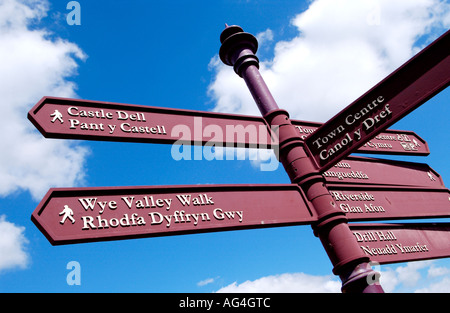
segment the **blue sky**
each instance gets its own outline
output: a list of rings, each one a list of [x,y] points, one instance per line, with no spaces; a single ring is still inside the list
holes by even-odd
[[[261,72],[281,108],[288,109],[294,119],[324,122],[331,117],[450,27],[449,3],[433,0],[407,1],[297,1],[90,1],[80,0],[81,25],[67,25],[67,1],[28,1],[6,0],[0,3],[0,92],[3,98],[0,104],[0,142],[4,147],[0,161],[0,292],[129,292],[306,291],[339,292],[340,282],[331,272],[332,267],[319,241],[308,226],[224,232],[60,246],[52,247],[30,220],[31,214],[49,187],[174,185],[260,183],[290,183],[281,166],[275,171],[264,172],[248,160],[173,160],[170,145],[44,139],[26,118],[26,113],[43,96],[57,96],[174,108],[259,115],[244,82],[231,70],[218,62],[219,36],[225,24],[237,24],[258,37],[260,45]],[[427,141],[432,154],[427,157],[384,156],[388,158],[427,163],[449,183],[450,171],[448,166],[449,138],[448,124],[450,91],[445,90],[390,128],[412,130]],[[450,261],[442,260],[381,266],[382,284],[388,292],[450,291]],[[65,267],[71,260],[80,263],[81,285],[67,285],[66,277],[71,271]]]

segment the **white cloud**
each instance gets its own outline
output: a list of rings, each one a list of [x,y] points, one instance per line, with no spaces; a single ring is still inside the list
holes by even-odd
[[[286,273],[279,275],[273,275],[260,278],[253,281],[246,281],[240,284],[235,282],[217,291],[219,293],[327,293],[331,292],[335,293],[340,292],[341,284],[338,280],[334,280],[332,276],[316,276],[303,273]]]
[[[450,292],[450,268],[445,266],[438,266],[435,264],[439,261],[433,260],[435,261],[424,261],[410,262],[400,265],[395,268],[385,265],[382,269],[380,282],[385,292],[410,292],[423,293]]]
[[[266,31],[258,33],[256,36],[259,45],[264,46],[265,43],[268,42],[272,42],[274,38],[274,35],[272,30],[270,29],[266,29]]]
[[[432,261],[429,260],[404,263],[395,267],[384,265],[380,268],[375,268],[376,271],[381,271],[381,277],[380,282],[385,292],[390,293],[395,292],[410,293],[414,292],[419,293],[434,293],[439,292],[446,293],[450,292],[450,267],[444,266],[438,266],[436,260]],[[335,276],[330,275],[326,276],[319,276],[302,273],[284,273],[284,274],[265,276],[252,281],[248,280],[242,283],[235,282],[218,290],[217,293],[326,293],[330,292],[335,293],[339,293],[341,288],[341,281]],[[215,281],[206,280],[201,282],[205,284]]]
[[[396,272],[399,282],[406,286],[416,286],[418,281],[421,279],[421,275],[419,271],[419,270],[429,266],[430,265],[432,261],[424,261],[420,262],[411,262],[406,264],[406,266],[397,267]]]
[[[389,293],[394,292],[396,288],[399,284],[399,280],[397,276],[395,271],[390,268],[387,268],[380,271],[377,268],[376,271],[379,271],[381,275],[380,279],[380,283],[384,291],[384,292]]]
[[[432,265],[428,271],[428,277],[432,278],[441,276],[450,274],[450,268],[444,267],[439,267]]]
[[[293,118],[305,120],[322,121],[327,120],[362,94],[412,56],[417,50],[414,45],[421,36],[432,34],[433,39],[449,26],[449,5],[443,1],[433,0],[401,1],[317,0],[312,2],[308,9],[294,18],[291,23],[298,31],[298,36],[288,41],[280,41],[275,45],[274,58],[268,61],[261,62],[261,73],[281,108],[288,110]],[[221,64],[218,58],[214,58],[210,65],[216,72],[215,80],[209,87],[210,96],[216,101],[215,111],[260,115],[243,81],[237,77],[232,68]],[[276,35],[266,30],[259,37],[273,39]]]
[[[6,221],[6,218],[3,214],[0,218],[0,264],[0,271],[15,268],[15,267],[24,268],[26,267],[29,261],[29,257],[25,250],[25,247],[28,242],[23,233],[24,233],[25,228]]]
[[[201,287],[212,283],[217,279],[215,278],[207,278],[207,279],[200,281],[197,283],[197,286]]]
[[[422,283],[415,287],[416,288],[414,292],[419,293],[450,293],[450,267],[444,266],[437,266],[435,263],[439,261],[430,261],[424,269],[427,269],[427,275],[421,276]]]
[[[86,56],[76,45],[61,39],[43,29],[39,29],[35,26],[46,14],[49,4],[44,0],[2,0],[0,4],[0,131],[0,143],[2,150],[0,157],[0,196],[6,196],[19,190],[29,191],[36,200],[40,199],[51,186],[73,186],[83,181],[84,163],[88,150],[72,142],[45,139],[27,119],[27,112],[45,95],[68,97],[75,97],[75,84],[67,79],[76,74],[77,64],[76,59],[84,60]],[[0,270],[18,267],[23,269],[30,260],[25,248],[27,241],[24,234],[24,227],[18,226],[6,221],[6,216],[0,216]]]
[[[0,143],[3,147],[0,157],[0,196],[6,196],[18,190],[28,190],[35,199],[40,199],[50,186],[72,186],[82,182],[84,161],[87,154],[87,149],[72,142],[45,139],[35,129],[27,119],[27,113],[40,98],[46,95],[68,97],[75,97],[75,84],[67,79],[76,74],[77,64],[76,59],[84,60],[86,57],[79,47],[74,44],[58,38],[43,29],[36,29],[37,22],[47,15],[48,3],[44,0],[31,0],[27,1],[5,0],[0,3],[0,75],[0,93],[2,97],[0,104]]]
[[[437,282],[433,283],[428,286],[424,288],[417,289],[415,292],[418,293],[449,293],[450,291],[450,277],[446,276],[448,277],[445,277],[441,280]]]

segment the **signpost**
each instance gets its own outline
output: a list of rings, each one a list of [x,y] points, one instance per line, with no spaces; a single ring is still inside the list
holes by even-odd
[[[255,54],[258,47],[256,38],[242,30],[239,26],[227,26],[220,36],[222,45],[219,54],[222,62],[233,67],[235,72],[244,79],[262,115],[272,128],[277,127],[280,148],[279,155],[280,160],[293,183],[299,184],[318,215],[318,222],[313,225],[314,232],[320,239],[334,267],[333,272],[340,277],[343,283],[342,292],[384,292],[379,283],[369,283],[368,277],[373,277],[374,273],[369,264],[370,257],[363,253],[353,238],[344,212],[338,208],[325,185],[323,177],[320,173],[330,168],[359,147],[365,144],[381,132],[437,93],[448,86],[450,82],[450,30],[329,121],[323,125],[303,142],[289,118],[288,112],[280,109],[259,72],[259,61]]]
[[[352,157],[344,158],[353,152],[425,155],[429,153],[427,143],[413,132],[384,130],[449,85],[450,81],[450,30],[347,107],[325,124],[289,120],[289,113],[279,108],[259,72],[259,61],[255,54],[258,47],[257,39],[237,26],[227,26],[221,35],[220,59],[226,64],[234,67],[235,72],[244,79],[263,117],[256,117],[59,98],[43,97],[27,116],[45,137],[55,138],[205,145],[226,145],[230,147],[274,148],[292,183],[288,185],[240,185],[90,188],[50,189],[32,215],[32,220],[53,245],[62,244],[253,228],[311,224],[315,235],[319,238],[334,267],[332,272],[342,278],[342,292],[383,292],[369,261],[388,263],[450,256],[450,226],[446,224],[379,224],[349,225],[347,221],[442,217],[450,216],[450,195],[439,174],[425,164]]]
[[[439,92],[447,87],[450,83],[450,56],[449,52],[450,42],[450,31],[448,31],[391,74],[320,127],[316,132],[306,139],[306,146],[319,170],[324,171],[367,142],[377,134],[402,118]]]
[[[32,220],[53,245],[70,244],[74,243],[173,235],[218,231],[309,224],[316,220],[315,212],[310,209],[300,188],[296,185],[228,185],[141,187],[77,188],[64,188],[50,189],[32,215]]]
[[[450,257],[450,224],[446,223],[412,224],[372,224],[350,225],[355,239],[363,252],[373,260],[381,264],[402,262],[423,260],[439,258]]]

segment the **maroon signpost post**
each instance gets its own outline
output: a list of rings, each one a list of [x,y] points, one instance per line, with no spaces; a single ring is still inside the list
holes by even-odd
[[[47,138],[56,138],[206,145],[224,145],[234,147],[274,148],[293,184],[287,185],[239,185],[83,188],[56,188],[50,190],[32,214],[32,220],[53,245],[230,230],[312,224],[315,235],[319,237],[334,267],[332,271],[342,279],[342,292],[384,292],[378,281],[379,275],[372,270],[370,262],[388,263],[450,256],[448,241],[450,226],[446,224],[382,224],[348,225],[348,221],[442,217],[450,216],[450,195],[439,174],[425,164],[346,156],[353,152],[395,154],[428,155],[429,151],[425,141],[411,131],[384,130],[450,84],[449,31],[325,124],[290,120],[287,112],[279,108],[259,72],[259,61],[255,54],[258,46],[257,39],[237,26],[227,27],[221,34],[220,58],[225,64],[234,66],[235,72],[244,79],[263,117],[256,117],[59,98],[43,97],[29,113],[28,118]]]
[[[346,156],[370,140],[382,130],[388,127],[444,88],[448,86],[450,79],[450,60],[448,48],[450,44],[450,31],[445,34],[344,110],[322,126],[303,142],[292,124],[286,111],[280,110],[258,70],[259,61],[255,54],[258,47],[257,40],[250,34],[246,33],[238,26],[227,27],[220,36],[221,43],[220,56],[223,63],[234,67],[235,72],[244,79],[262,115],[270,126],[279,128],[278,133],[280,149],[279,157],[292,182],[300,185],[318,215],[318,222],[313,225],[314,230],[320,239],[334,267],[333,272],[340,277],[343,283],[342,290],[346,292],[384,292],[378,281],[369,285],[368,278],[375,274],[369,265],[370,258],[359,247],[352,237],[345,213],[339,209],[329,192],[320,173],[342,160]]]

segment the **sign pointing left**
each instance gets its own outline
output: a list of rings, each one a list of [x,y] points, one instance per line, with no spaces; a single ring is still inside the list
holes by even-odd
[[[32,215],[32,220],[53,245],[136,238],[231,230],[308,224],[317,220],[316,215],[309,207],[301,190],[297,185],[227,185],[143,187],[74,188],[60,188],[50,189]]]
[[[28,112],[28,118],[43,135],[48,138],[75,139],[132,142],[174,144],[172,143],[202,145],[207,144],[226,144],[231,147],[256,147],[269,148],[273,142],[267,125],[261,117],[257,117],[196,111],[96,101],[50,97],[44,97]]]

